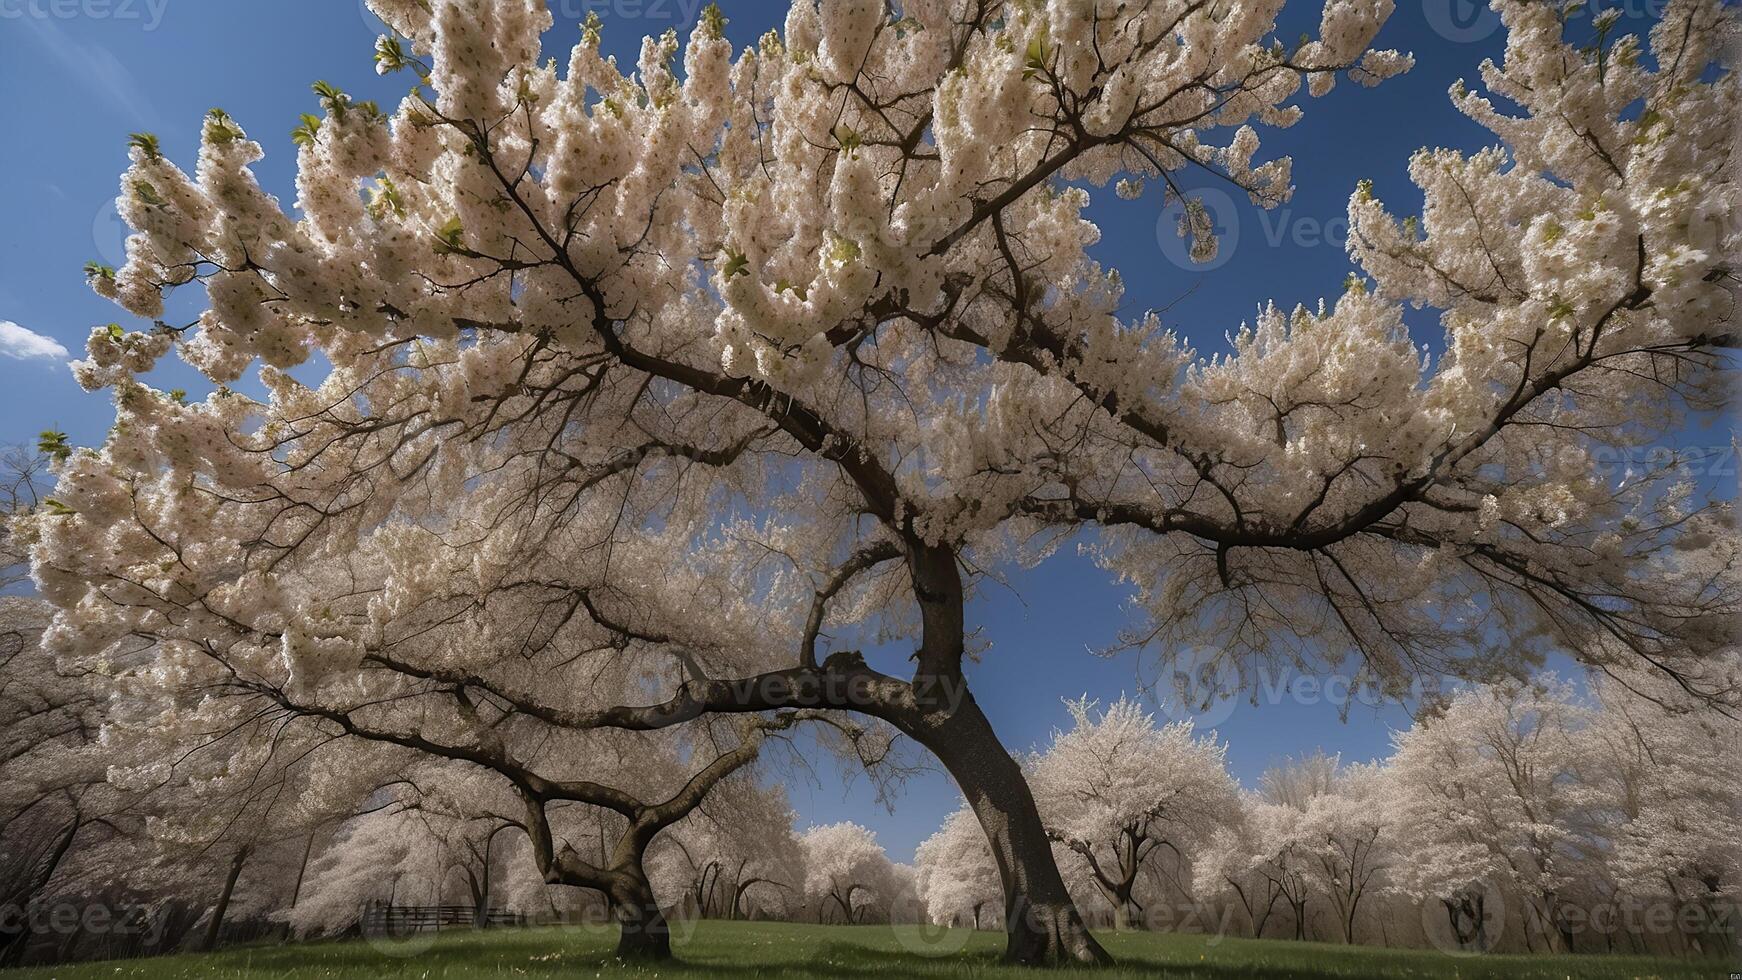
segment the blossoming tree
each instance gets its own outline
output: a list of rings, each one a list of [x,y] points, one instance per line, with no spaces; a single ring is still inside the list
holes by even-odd
[[[918,896],[932,923],[940,925],[967,924],[976,929],[997,925],[1002,891],[996,864],[972,810],[963,807],[951,812],[938,831],[917,846],[915,857]]]
[[[555,901],[532,857],[529,838],[521,832],[524,808],[511,786],[488,770],[453,762],[433,761],[416,766],[371,794],[362,811],[339,823],[326,845],[311,862],[296,897],[280,914],[296,933],[338,935],[357,924],[368,902],[414,904],[427,898],[434,904],[469,904],[476,910],[476,924],[486,926],[490,909],[505,909],[525,914],[549,911]],[[583,817],[591,814],[578,807],[557,817],[557,831],[573,841],[595,836]],[[463,896],[463,902],[447,901],[446,896]]]
[[[1678,687],[1658,677],[1636,675],[1596,685],[1598,709],[1588,735],[1589,751],[1598,754],[1599,791],[1613,823],[1606,828],[1613,842],[1605,868],[1620,896],[1646,900],[1668,900],[1674,907],[1686,941],[1702,953],[1735,945],[1736,931],[1733,914],[1742,891],[1742,789],[1732,777],[1737,749],[1742,746],[1742,724],[1735,716],[1709,711]],[[1742,657],[1729,656],[1730,670],[1742,670]]]
[[[28,559],[12,528],[12,517],[29,514],[39,506],[48,474],[49,457],[41,453],[33,453],[21,447],[0,447],[0,590],[16,586],[28,577]]]
[[[1153,316],[1121,320],[1119,277],[1090,258],[1089,184],[1183,195],[1194,255],[1214,255],[1214,232],[1185,175],[1230,181],[1263,207],[1288,198],[1289,160],[1259,160],[1259,129],[1288,126],[1341,76],[1371,85],[1410,66],[1407,55],[1369,49],[1392,0],[1325,0],[1318,34],[1291,46],[1272,37],[1282,0],[796,1],[782,30],[735,58],[711,9],[682,46],[674,34],[645,40],[634,74],[601,56],[595,20],[562,67],[539,54],[552,15],[542,0],[370,0],[394,34],[377,44],[377,68],[420,75],[418,90],[387,110],[318,85],[322,111],[300,127],[295,219],[251,175],[264,150],[222,111],[211,114],[193,175],[136,135],[119,208],[134,232],[123,268],[90,267],[94,288],[144,319],[161,318],[163,290],[198,282],[210,304],[195,324],[95,331],[79,379],[115,391],[118,424],[106,445],[62,464],[56,508],[32,530],[38,585],[63,610],[59,630],[100,647],[132,634],[172,640],[164,655],[219,661],[253,683],[278,649],[297,672],[342,688],[383,672],[445,706],[443,723],[483,730],[477,706],[573,728],[651,728],[794,706],[854,710],[885,720],[933,752],[958,781],[988,840],[1004,886],[1009,957],[1024,962],[1105,959],[1070,901],[1024,777],[965,687],[966,599],[975,575],[1027,536],[1097,526],[1108,570],[1140,584],[1144,643],[1163,656],[1207,635],[1231,658],[1359,659],[1368,673],[1399,690],[1416,671],[1515,668],[1552,644],[1601,660],[1641,659],[1706,697],[1724,695],[1699,668],[1735,607],[1727,556],[1696,568],[1674,544],[1727,533],[1728,511],[1676,490],[1672,464],[1617,482],[1602,459],[1659,440],[1714,394],[1717,349],[1731,345],[1737,191],[1728,167],[1737,83],[1711,66],[1733,16],[1718,0],[1672,0],[1649,40],[1568,38],[1552,4],[1497,0],[1511,40],[1483,82],[1519,114],[1459,88],[1456,103],[1507,148],[1420,154],[1411,170],[1426,199],[1421,218],[1397,221],[1364,184],[1349,202],[1356,276],[1334,305],[1264,313],[1226,358],[1202,359]],[[577,649],[606,648],[658,691],[643,701],[569,703],[583,675],[538,673]],[[139,375],[172,350],[221,387],[192,405],[151,389]],[[901,677],[825,641],[859,624],[916,648]],[[398,657],[382,635],[420,604],[442,637],[439,656]],[[1402,322],[1405,302],[1439,310],[1447,351],[1435,362],[1416,349]],[[650,570],[674,567],[708,599],[684,612]],[[755,637],[711,629],[714,611],[759,607]],[[256,363],[271,397],[258,403],[225,388]],[[1494,645],[1498,625],[1530,645]]]
[[[1403,863],[1400,885],[1427,900],[1462,901],[1468,885],[1499,888],[1525,903],[1523,921],[1527,943],[1539,939],[1550,948],[1570,949],[1573,940],[1561,905],[1588,858],[1579,845],[1587,836],[1598,761],[1585,751],[1578,736],[1589,715],[1560,681],[1542,684],[1489,686],[1459,693],[1438,716],[1397,736],[1390,776],[1397,786],[1399,834],[1411,842],[1410,860]]]
[[[846,924],[858,923],[866,911],[880,904],[886,909],[892,909],[895,897],[893,863],[873,832],[853,821],[811,827],[799,837],[805,867],[804,891],[815,911],[818,923],[830,919]]]
[[[684,896],[697,915],[737,919],[760,909],[784,910],[802,905],[805,869],[802,850],[793,830],[794,815],[781,785],[759,785],[755,779],[740,776],[722,783],[708,795],[701,807],[661,838],[659,852],[650,862],[657,892],[672,896]]]
[[[1116,929],[1143,924],[1144,905],[1138,893],[1140,872],[1170,853],[1181,862],[1217,829],[1238,817],[1238,787],[1226,769],[1226,747],[1211,736],[1198,737],[1189,721],[1158,727],[1137,702],[1123,698],[1102,710],[1086,699],[1067,703],[1075,723],[1070,730],[1055,732],[1048,748],[1031,759],[1027,770],[1050,838],[1066,847],[1080,867],[1080,877],[1108,903]]]

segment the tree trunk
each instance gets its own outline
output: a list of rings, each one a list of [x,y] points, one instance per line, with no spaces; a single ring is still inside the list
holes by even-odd
[[[1133,920],[1130,906],[1126,898],[1115,892],[1106,896],[1111,910],[1111,928],[1116,932],[1122,932],[1129,931]]]
[[[620,937],[616,952],[618,958],[627,961],[665,961],[673,959],[668,924],[644,875],[638,875],[639,869],[622,875],[609,893],[611,910],[620,927]]]
[[[1006,901],[1007,961],[1026,965],[1107,964],[1112,960],[1087,929],[1062,880],[1033,797],[1020,768],[1001,741],[963,683],[957,682],[960,705],[941,722],[912,734],[939,758],[958,784],[985,832],[1001,877]]]
[[[13,891],[8,904],[15,910],[27,910],[37,894],[48,885],[73,843],[83,825],[82,818],[75,814],[72,820],[63,828],[47,858],[39,864],[34,873],[23,886]],[[26,924],[21,923],[17,929],[0,934],[0,965],[14,965],[22,956],[28,946],[31,932]]]
[[[315,839],[316,831],[311,830],[305,845],[289,902],[288,908],[294,909],[300,897],[300,892],[305,879]]]
[[[248,855],[248,849],[245,845],[235,853],[226,878],[205,933],[200,947],[202,951],[210,951],[216,947],[221,927],[236,884]]]
[[[489,926],[489,914],[492,900],[491,885],[492,845],[496,831],[492,831],[490,835],[486,837],[482,858],[480,897],[474,912],[475,928],[484,929]]]
[[[1112,928],[1117,932],[1128,931],[1143,922],[1143,911],[1133,897],[1134,883],[1116,887],[1105,894],[1112,911]]]

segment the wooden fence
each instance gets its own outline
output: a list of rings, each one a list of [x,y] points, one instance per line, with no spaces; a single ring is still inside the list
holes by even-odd
[[[370,936],[398,936],[447,928],[471,928],[479,926],[524,926],[527,922],[525,915],[498,908],[485,909],[481,917],[476,906],[402,906],[370,901],[364,909],[360,925],[364,934]]]

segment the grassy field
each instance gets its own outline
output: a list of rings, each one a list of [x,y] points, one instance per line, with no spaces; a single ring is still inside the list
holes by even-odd
[[[354,941],[241,948],[214,954],[9,971],[5,980],[105,980],[191,978],[219,980],[338,980],[497,977],[620,976],[682,978],[741,977],[1034,977],[1034,972],[998,965],[1002,934],[881,927],[830,927],[777,923],[705,922],[679,928],[677,947],[682,963],[655,967],[626,967],[610,958],[615,936],[605,929],[555,928],[444,933],[432,943],[400,945]],[[1351,978],[1553,978],[1723,978],[1731,968],[1720,963],[1625,957],[1454,957],[1436,953],[1153,933],[1101,934],[1120,966],[1107,971],[1046,973],[1042,976],[1205,978],[1209,980],[1256,977]]]

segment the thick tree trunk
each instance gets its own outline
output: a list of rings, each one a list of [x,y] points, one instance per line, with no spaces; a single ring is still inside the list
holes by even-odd
[[[939,758],[957,782],[987,836],[1003,884],[1006,903],[1007,961],[1030,965],[1105,964],[1112,960],[1089,932],[1063,882],[1032,795],[1019,766],[1002,743],[964,685],[958,685],[960,704],[941,722],[914,735]]]
[[[620,876],[619,882],[612,887],[609,893],[611,910],[620,928],[620,937],[616,952],[618,958],[627,961],[664,961],[672,959],[669,926],[645,876],[631,872]]]
[[[238,879],[247,858],[249,849],[243,846],[235,853],[226,878],[205,933],[200,947],[203,952],[215,949],[223,922]]]

